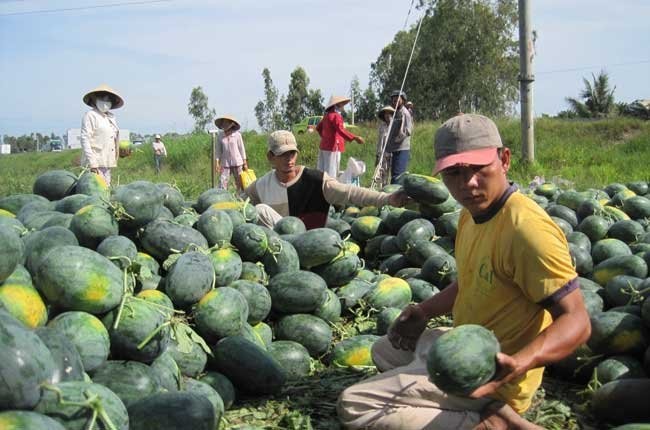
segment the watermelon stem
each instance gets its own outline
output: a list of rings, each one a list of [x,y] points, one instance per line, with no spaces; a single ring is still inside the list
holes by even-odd
[[[127,280],[127,267],[123,271],[123,295],[119,305],[118,310],[115,321],[113,325],[113,329],[117,329],[119,325],[122,315],[124,307],[127,297],[132,296],[133,291],[131,287],[130,289]]]
[[[146,346],[163,328],[171,325],[171,321],[168,321],[164,323],[155,328],[139,345],[138,343],[137,349],[140,350]]]
[[[93,430],[98,417],[107,430],[118,430],[106,412],[103,406],[101,397],[88,389],[84,390],[82,394],[86,397],[86,401],[81,402],[64,400],[63,393],[57,386],[46,384],[42,384],[41,387],[45,390],[53,391],[55,394],[57,399],[57,403],[63,406],[75,406],[77,407],[91,409],[92,413],[90,420],[86,426],[87,430]]]

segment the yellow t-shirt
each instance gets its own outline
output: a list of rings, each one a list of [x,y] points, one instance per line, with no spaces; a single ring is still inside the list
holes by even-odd
[[[500,343],[502,352],[512,355],[529,343],[552,322],[551,316],[539,303],[567,284],[577,276],[572,264],[565,236],[547,214],[531,199],[515,191],[509,197],[495,215],[488,220],[477,224],[466,209],[461,212],[456,239],[455,256],[459,268],[458,279],[459,290],[453,309],[454,325],[471,324],[481,325],[493,331]],[[524,412],[530,405],[533,395],[541,383],[544,368],[529,370],[524,376],[501,387],[497,393],[497,397],[510,405],[518,412]]]

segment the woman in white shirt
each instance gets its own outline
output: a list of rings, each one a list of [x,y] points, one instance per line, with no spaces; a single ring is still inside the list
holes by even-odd
[[[111,168],[117,167],[117,160],[119,152],[119,128],[114,115],[109,110],[122,107],[124,102],[121,96],[109,86],[103,84],[88,92],[83,98],[83,102],[92,108],[90,111],[86,112],[82,120],[80,141],[82,150],[81,165],[88,168],[92,172],[100,175],[110,186],[111,178]]]

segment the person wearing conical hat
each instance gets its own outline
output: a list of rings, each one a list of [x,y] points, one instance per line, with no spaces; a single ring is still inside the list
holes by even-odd
[[[248,170],[247,159],[244,143],[241,133],[239,132],[240,126],[239,122],[232,116],[225,115],[216,119],[214,123],[220,130],[217,136],[215,152],[216,172],[220,178],[219,188],[227,190],[229,180],[231,173],[234,178],[236,187],[238,193],[242,193],[244,190],[240,175],[241,172]]]
[[[380,189],[389,183],[390,177],[391,153],[385,151],[389,128],[390,123],[395,110],[392,106],[388,105],[378,111],[379,124],[378,131],[378,139],[376,151],[375,166],[376,175],[375,182]]]
[[[80,141],[82,150],[81,165],[87,168],[92,172],[99,175],[110,185],[111,179],[111,169],[117,166],[117,162],[119,151],[119,128],[115,116],[110,110],[119,108],[124,105],[124,100],[117,92],[107,85],[103,84],[85,94],[82,101],[92,109],[85,113],[82,119]]]
[[[152,148],[154,152],[154,159],[156,174],[160,174],[161,169],[162,165],[162,161],[167,155],[166,147],[165,146],[161,139],[161,135],[156,133],[154,137],[154,141],[152,144]]]
[[[351,99],[340,96],[332,96],[327,104],[324,117],[319,123],[316,128],[321,138],[317,165],[317,169],[322,171],[334,178],[338,177],[341,153],[345,151],[345,142],[354,140],[360,144],[364,143],[364,138],[355,135],[344,128],[344,124],[342,114],[344,107]]]

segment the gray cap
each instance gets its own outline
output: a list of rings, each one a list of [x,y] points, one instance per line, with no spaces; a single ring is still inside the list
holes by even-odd
[[[488,165],[494,160],[497,148],[503,147],[500,135],[494,122],[485,116],[474,114],[460,114],[448,120],[437,130],[434,140],[434,148],[436,160],[435,174],[449,167],[460,164],[473,165]]]
[[[407,100],[407,96],[405,92],[403,91],[398,90],[394,90],[391,94],[391,98],[394,97],[401,96],[406,103]]]
[[[280,130],[274,132],[269,135],[268,142],[268,150],[277,156],[281,155],[289,151],[295,151],[299,152],[297,145],[296,140],[293,134],[289,131],[284,130]]]

